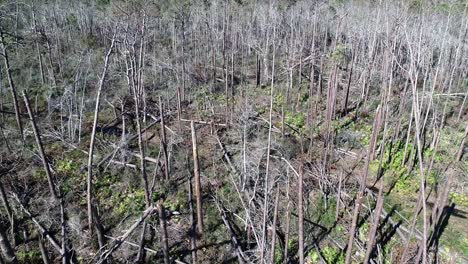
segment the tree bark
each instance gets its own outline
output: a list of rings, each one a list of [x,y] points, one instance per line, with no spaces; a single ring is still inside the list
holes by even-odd
[[[195,126],[193,121],[191,121],[191,127],[193,158],[194,171],[195,185],[195,191],[197,211],[197,229],[200,236],[204,235],[203,234],[203,219],[202,200],[200,176],[199,163],[198,157],[197,142],[197,138],[196,133]]]
[[[168,235],[166,225],[167,227],[166,220],[164,204],[161,200],[158,205],[159,218],[160,222],[160,231],[162,235],[161,240],[161,245],[163,249],[164,261],[165,264],[169,264],[170,263],[169,254]]]
[[[53,180],[53,179],[49,164],[46,157],[41,139],[39,130],[36,124],[32,111],[30,107],[29,99],[27,95],[26,91],[23,91],[23,95],[25,104],[30,118],[32,127],[36,142],[46,175],[48,183],[49,189],[51,195],[53,199],[58,199],[58,197]]]
[[[14,109],[15,113],[16,121],[21,138],[21,140],[24,140],[23,127],[22,128],[21,116],[19,108],[17,92],[17,90],[14,82],[12,76],[10,65],[8,53],[5,44],[4,37],[4,33],[2,28],[0,28],[0,47],[2,48],[3,52],[4,62],[8,80],[12,95]]]
[[[164,115],[163,109],[164,110],[162,103],[161,97],[159,97],[159,108],[161,119],[161,143],[163,150],[164,166],[164,173],[166,181],[170,180],[169,179],[169,165],[167,147],[166,133]]]
[[[88,161],[87,165],[88,169],[87,174],[87,199],[88,221],[88,226],[91,238],[93,234],[93,206],[92,202],[93,198],[93,184],[92,180],[93,176],[93,159],[95,139],[96,132],[99,115],[100,99],[109,64],[110,57],[113,50],[114,45],[115,41],[115,33],[114,35],[109,48],[105,57],[103,71],[100,79],[96,97],[96,102],[95,106],[93,126],[91,134]]]
[[[17,263],[17,258],[14,250],[9,241],[5,231],[5,227],[1,223],[0,225],[0,246],[1,250],[6,262],[9,263]]]
[[[303,198],[303,165],[302,163],[299,170],[298,187],[298,232],[299,250],[298,248],[299,262],[300,264],[304,264],[304,227]]]

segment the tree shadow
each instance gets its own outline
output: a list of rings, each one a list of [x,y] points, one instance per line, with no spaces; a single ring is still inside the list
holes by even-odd
[[[402,225],[403,221],[401,220],[400,220],[395,224],[390,223],[390,219],[392,215],[396,212],[396,210],[395,205],[387,215],[380,225],[378,229],[378,234],[380,234],[380,236],[376,243],[372,249],[371,254],[371,258],[375,256],[375,250],[377,246],[377,243],[382,247],[380,248],[385,248],[397,232],[398,228]],[[388,223],[388,228],[384,229],[387,225]],[[385,258],[385,252],[383,252],[384,256]]]
[[[448,226],[449,220],[451,216],[456,214],[455,206],[457,204],[453,203],[449,206],[445,206],[441,215],[438,221],[435,226],[433,235],[432,235],[430,240],[429,243],[429,248],[433,248],[434,252],[438,252],[440,239],[447,226]],[[438,263],[438,254],[434,254],[435,262],[436,263]],[[466,216],[462,215],[458,216],[466,219]]]

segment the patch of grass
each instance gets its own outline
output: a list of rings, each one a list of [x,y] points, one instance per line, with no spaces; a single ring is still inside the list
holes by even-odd
[[[441,238],[441,243],[443,249],[442,252],[446,253],[442,255],[448,260],[452,259],[456,256],[462,255],[464,256],[468,256],[468,238],[464,232],[460,232],[459,228],[453,229],[449,227],[444,233]]]

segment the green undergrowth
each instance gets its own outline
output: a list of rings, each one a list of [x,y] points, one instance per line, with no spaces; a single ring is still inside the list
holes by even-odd
[[[314,217],[314,221],[328,228],[333,226],[335,222],[336,200],[335,196],[329,196],[326,200],[322,194],[317,194],[315,199],[315,204],[311,207],[310,211],[310,215]]]
[[[320,254],[321,254],[324,259],[327,263],[336,263],[338,264],[345,263],[345,256],[343,252],[338,248],[334,246],[330,245],[328,245],[322,248],[320,253],[315,249],[312,249],[308,254],[306,263],[309,264],[315,264],[322,263],[320,256]]]
[[[41,254],[39,250],[30,250],[21,251],[17,253],[17,258],[19,263],[24,263],[33,264],[38,263],[36,264],[43,263],[43,262]]]
[[[294,113],[290,111],[286,111],[285,116],[285,122],[289,125],[298,130],[302,133],[304,132],[306,123],[306,114],[302,112],[298,112]]]
[[[454,203],[458,206],[460,206],[464,208],[468,208],[468,195],[461,193],[455,192],[451,192],[449,195],[449,197],[450,201]]]
[[[461,259],[460,256],[468,257],[468,238],[466,235],[466,226],[463,224],[465,220],[461,219],[453,219],[457,216],[452,216],[449,224],[445,229],[440,239],[440,244],[441,252],[445,255],[447,260],[457,260]],[[455,263],[453,262],[446,262],[449,263]],[[460,223],[454,223],[455,221]]]

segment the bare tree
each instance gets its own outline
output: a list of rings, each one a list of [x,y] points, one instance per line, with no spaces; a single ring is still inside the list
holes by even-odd
[[[94,118],[88,155],[88,161],[87,168],[88,166],[87,175],[87,201],[88,225],[89,231],[92,238],[93,230],[93,217],[94,219],[93,210],[93,165],[95,141],[97,125],[99,116],[100,100],[101,95],[104,85],[110,61],[110,57],[112,53],[114,47],[116,34],[114,32],[109,49],[107,51],[104,61],[103,70],[99,81],[97,93],[96,97],[96,101],[94,114]]]

